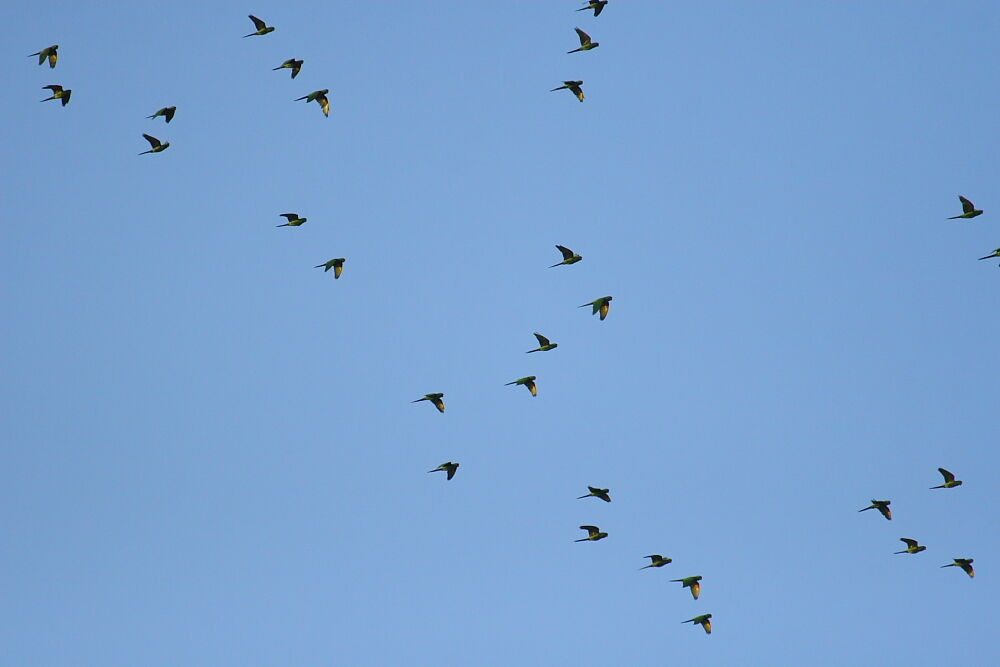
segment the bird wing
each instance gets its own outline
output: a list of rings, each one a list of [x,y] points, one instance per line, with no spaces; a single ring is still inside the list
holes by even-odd
[[[585,46],[591,43],[591,39],[589,35],[580,29],[579,28],[575,28],[576,33],[578,34],[581,46]]]
[[[573,257],[573,251],[565,247],[560,245],[556,245],[557,248],[561,253],[565,261]]]
[[[546,346],[550,344],[550,341],[544,336],[536,332],[534,334],[540,346]]]
[[[586,525],[582,525],[578,528],[588,531],[589,535],[594,535],[600,532],[598,526]]]
[[[886,519],[891,520],[892,515],[891,511],[887,505],[879,505],[877,508],[879,511]]]
[[[330,108],[328,99],[325,95],[321,95],[318,99],[321,106],[323,112],[325,116],[329,116],[329,108]]]
[[[941,468],[937,468],[942,475],[946,483],[954,481],[955,475],[948,470]]]
[[[600,15],[600,14],[603,10],[606,3],[600,3],[602,4],[597,4],[594,8],[594,15],[595,17]]]
[[[61,85],[51,84],[53,85],[49,85],[43,86],[43,89],[48,89],[52,91],[54,93],[59,92],[63,90],[63,88]]]
[[[168,107],[163,110],[166,118],[166,122],[170,122],[174,116],[177,107]]]
[[[918,546],[918,542],[915,540],[908,538],[900,538],[900,540],[904,542],[909,548],[914,548]]]
[[[266,23],[253,15],[248,15],[250,19],[258,30],[264,29],[266,27]]]
[[[962,204],[963,209],[963,213],[969,213],[975,210],[974,204],[969,200],[963,196],[958,196]]]
[[[298,218],[298,214],[294,213],[284,213],[279,216],[284,217],[290,222]]]
[[[162,145],[160,141],[154,137],[147,134],[141,135],[149,142],[152,148],[156,148]]]

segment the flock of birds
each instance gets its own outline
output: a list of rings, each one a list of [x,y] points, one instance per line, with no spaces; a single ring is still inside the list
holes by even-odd
[[[329,117],[329,89],[321,88],[293,101],[317,102],[324,116]],[[604,296],[578,307],[592,306],[592,314],[598,314],[601,322],[607,317],[613,296]],[[60,100],[64,108],[69,102],[73,91],[60,85],[51,84],[42,87],[51,91],[51,96],[40,101]],[[55,68],[58,60],[58,45],[53,45],[28,56],[37,56],[39,66],[47,62],[50,68]],[[694,575],[672,580],[689,589],[694,600],[699,600],[702,576]],[[563,259],[549,268],[574,264],[584,259],[581,255],[562,245],[556,245]],[[577,27],[576,32],[581,46],[566,53],[586,52],[600,46],[586,32]],[[582,80],[569,80],[551,91],[568,90],[582,103],[585,99]],[[592,542],[604,539],[609,536],[596,525],[580,525],[580,529],[587,531],[587,535],[574,542]],[[969,199],[959,196],[964,213],[948,219],[970,219],[983,214]],[[890,500],[871,499],[871,504],[858,512],[876,509],[886,520],[891,520]],[[254,15],[248,15],[256,30],[243,37],[264,36],[276,30]],[[335,280],[341,276],[346,258],[335,258],[315,267],[327,272],[333,269]],[[437,392],[428,394],[412,402],[428,401],[441,413],[445,413],[444,393]],[[536,376],[530,375],[507,383],[505,385],[524,386],[534,398],[537,394]],[[148,134],[142,133],[151,148],[138,154],[160,153],[171,145]],[[970,578],[974,577],[973,558],[954,558],[953,562],[940,567],[960,567]],[[272,70],[291,69],[291,80],[296,78],[304,64],[304,60],[290,58]],[[946,469],[938,468],[945,482],[931,489],[954,488],[964,483]],[[907,547],[895,554],[916,554],[928,549],[916,540],[904,537],[900,539]],[[534,332],[539,347],[526,352],[548,352],[559,346],[540,333]],[[702,626],[707,635],[712,633],[711,613],[696,616],[683,622]],[[445,472],[447,480],[452,480],[461,463],[448,461],[427,472]],[[578,11],[592,10],[594,18],[601,14],[609,0],[588,0]],[[577,499],[595,497],[605,502],[611,503],[610,490],[588,486],[588,493]],[[660,568],[673,562],[671,558],[656,554],[645,556],[651,563],[639,569]],[[153,119],[162,117],[169,124],[176,114],[176,106],[167,106],[160,109],[146,118]],[[297,227],[308,221],[296,213],[283,213],[286,222],[276,227]],[[1000,257],[1000,248],[998,248],[980,260]]]

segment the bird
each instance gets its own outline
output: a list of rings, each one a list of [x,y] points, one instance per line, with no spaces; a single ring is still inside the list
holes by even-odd
[[[58,45],[53,45],[38,52],[29,55],[28,57],[39,56],[38,65],[42,65],[48,58],[50,68],[55,68],[58,58],[57,50],[59,49]]]
[[[42,100],[42,102],[57,99],[61,99],[62,106],[66,106],[70,99],[72,93],[72,89],[65,89],[59,85],[51,84],[41,88],[50,90],[53,94],[49,97]]]
[[[564,85],[550,90],[552,92],[563,89],[569,89],[577,98],[580,102],[584,101],[585,96],[581,87],[584,81],[564,81]]]
[[[286,218],[288,222],[275,226],[278,227],[290,226],[295,227],[300,226],[305,223],[308,219],[304,217],[300,218],[297,213],[284,213],[279,215]]]
[[[892,520],[891,511],[888,506],[892,503],[888,500],[878,500],[872,499],[872,505],[871,505],[858,511],[861,512],[871,509],[876,509],[888,520]]]
[[[589,35],[577,27],[575,30],[579,38],[581,46],[578,48],[567,52],[567,54],[582,51],[587,51],[598,47],[599,43],[592,41]]]
[[[167,149],[170,145],[169,141],[161,143],[157,138],[147,134],[141,135],[148,141],[152,148],[139,154],[140,155],[148,153],[157,153]]]
[[[992,258],[996,257],[1000,257],[1000,248],[994,250],[992,254],[979,258],[979,260],[983,260]]]
[[[543,351],[549,351],[555,349],[559,345],[556,343],[551,343],[549,339],[539,333],[535,332],[533,335],[535,336],[539,344],[538,348],[526,352],[529,353]]]
[[[343,265],[346,260],[345,258],[335,258],[313,268],[324,268],[324,272],[328,272],[332,267],[334,270],[334,278],[338,280],[343,270]]]
[[[698,600],[700,593],[700,581],[703,577],[699,575],[695,576],[686,577],[676,580],[669,580],[672,582],[678,582],[682,583],[682,587],[686,587],[690,588],[694,600]]]
[[[713,614],[704,614],[693,618],[683,622],[684,624],[689,622],[701,625],[707,634],[711,634],[712,629],[712,625],[710,620]]]
[[[609,493],[609,489],[602,489],[594,487],[588,485],[589,493],[579,497],[576,499],[581,499],[589,497],[596,497],[606,502],[612,502]]]
[[[165,117],[165,122],[168,123],[171,121],[175,114],[176,110],[176,106],[171,106],[169,107],[165,107],[160,109],[150,116],[146,117],[150,119],[154,119],[160,116]]]
[[[592,306],[592,314],[600,313],[600,320],[603,321],[608,314],[610,301],[614,298],[611,296],[605,296],[588,303],[577,306],[580,307]]]
[[[590,541],[596,541],[605,538],[609,534],[605,532],[601,532],[597,526],[586,525],[582,525],[578,528],[588,531],[588,536],[580,539],[574,540],[575,542]]]
[[[974,559],[970,558],[955,558],[953,563],[941,566],[943,568],[953,566],[960,567],[971,579],[976,575],[972,566]]]
[[[329,116],[329,101],[327,97],[328,89],[321,89],[313,92],[305,96],[296,99],[293,101],[298,101],[305,100],[307,103],[315,101],[320,105],[325,116]]]
[[[608,4],[608,0],[588,0],[585,4],[585,6],[575,11],[584,11],[590,9],[594,10],[594,17],[599,16],[603,10],[604,6]]]
[[[582,256],[563,246],[557,244],[555,247],[559,250],[563,257],[563,261],[549,267],[552,268],[562,265],[568,265],[573,264],[582,260]]]
[[[410,402],[430,401],[436,407],[439,412],[444,413],[445,411],[445,405],[442,399],[444,395],[443,393],[432,393],[424,396],[424,397]]]
[[[441,464],[436,468],[427,472],[446,471],[447,475],[447,480],[451,480],[454,476],[460,464],[449,461]]]
[[[267,26],[265,22],[253,15],[248,15],[249,18],[253,23],[257,31],[244,36],[244,38],[252,36],[263,35],[275,31],[274,27]]]
[[[279,66],[271,70],[274,71],[284,68],[291,68],[291,78],[294,79],[298,74],[304,62],[304,60],[288,59]]]
[[[899,539],[908,546],[905,550],[893,553],[898,554],[906,553],[910,554],[916,554],[926,549],[926,546],[918,545],[917,540],[906,538],[901,538]]]
[[[523,385],[528,389],[533,397],[537,395],[537,388],[535,382],[536,376],[527,376],[505,384],[505,386],[512,385]]]
[[[668,557],[664,557],[655,553],[654,555],[643,556],[651,559],[651,563],[639,569],[644,569],[656,567],[657,568],[662,567],[672,562],[672,559]]]
[[[947,470],[939,467],[938,469],[944,479],[944,484],[929,488],[933,489],[944,488],[952,488],[963,484],[962,480],[956,480],[954,474]]]
[[[959,194],[959,200],[961,201],[963,209],[963,214],[961,215],[949,217],[948,219],[968,218],[972,218],[982,214],[984,210],[976,209],[974,204],[969,200]]]

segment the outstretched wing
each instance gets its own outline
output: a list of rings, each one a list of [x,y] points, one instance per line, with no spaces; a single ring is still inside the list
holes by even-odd
[[[253,23],[257,30],[261,30],[266,27],[266,23],[253,15],[248,15],[250,19]]]
[[[572,250],[560,245],[556,245],[557,249],[561,252],[564,260],[567,260],[573,257],[574,254]]]
[[[155,149],[161,145],[160,141],[154,137],[147,134],[141,135],[150,143],[151,147]]]
[[[908,548],[914,548],[918,546],[918,541],[908,538],[900,538],[900,540],[904,542]]]
[[[963,213],[969,213],[975,210],[974,204],[969,200],[963,196],[958,196],[962,204],[963,209]]]
[[[550,344],[550,341],[544,336],[536,332],[534,334],[540,346],[546,346]]]
[[[955,478],[954,474],[947,470],[942,468],[938,468],[939,472],[941,473],[943,477],[945,482],[948,483],[952,482]]]
[[[580,42],[581,46],[586,46],[591,43],[591,39],[589,35],[580,29],[575,27],[575,30],[578,35]]]
[[[51,84],[53,85],[49,85],[43,86],[43,89],[48,89],[55,93],[59,92],[63,90],[63,88],[61,85]]]

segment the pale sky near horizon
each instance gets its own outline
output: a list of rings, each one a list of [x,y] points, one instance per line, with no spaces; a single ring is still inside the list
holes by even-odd
[[[976,261],[1000,245],[996,70],[1000,5],[989,2],[611,2],[597,19],[573,1],[515,2],[81,3],[57,1],[7,7],[3,171],[3,425],[0,665],[861,665],[1000,664],[995,635],[1000,492],[996,443],[1000,260]],[[74,90],[69,106],[40,102],[53,82]],[[60,46],[55,70],[26,56],[54,43]],[[294,98],[328,87],[332,113]],[[892,500],[893,521],[860,510],[874,498]],[[578,305],[613,294],[605,322]],[[556,268],[558,243],[583,254],[583,262]],[[610,537],[578,544],[580,524],[598,524]],[[700,600],[668,580],[703,575]],[[312,267],[334,257],[348,258],[341,279]],[[975,557],[976,578],[943,566],[956,557]],[[972,199],[986,214],[961,221],[958,194]],[[939,466],[954,471],[964,486],[937,490]],[[446,460],[462,463],[453,481],[427,472]],[[291,57],[306,61],[297,79],[272,69]],[[582,78],[586,101],[550,88]],[[613,502],[578,498],[590,485],[610,488]],[[251,12],[277,29],[248,39]],[[530,356],[536,330],[560,347]],[[411,400],[444,391],[447,412]],[[504,383],[535,374],[539,396]],[[300,228],[277,228],[285,211],[309,217]],[[577,25],[602,46],[578,54]],[[917,538],[928,550],[902,556],[900,537]],[[640,571],[646,554],[668,555],[672,564]],[[713,634],[681,621],[712,612]],[[171,124],[145,117],[170,104],[178,107]],[[172,144],[149,156],[143,132]]]

